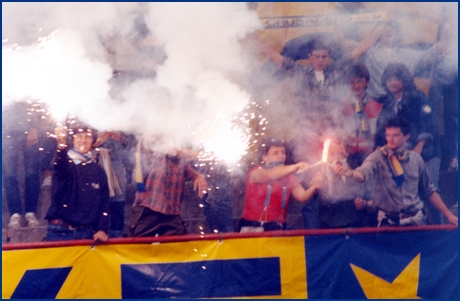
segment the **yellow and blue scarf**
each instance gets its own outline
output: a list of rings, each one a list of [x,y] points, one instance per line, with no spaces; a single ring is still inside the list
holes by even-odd
[[[136,187],[136,191],[141,192],[146,192],[145,185],[143,179],[141,161],[141,142],[142,138],[140,138],[137,145],[135,161],[135,175]]]
[[[404,171],[401,164],[401,161],[406,161],[408,158],[408,153],[406,149],[404,148],[401,149],[396,151],[393,151],[386,146],[384,146],[379,148],[379,151],[381,151],[383,155],[387,157],[390,168],[393,175],[393,179],[394,179],[398,187],[401,186],[405,179],[404,175]]]

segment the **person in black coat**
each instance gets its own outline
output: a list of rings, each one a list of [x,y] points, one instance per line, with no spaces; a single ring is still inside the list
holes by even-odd
[[[45,217],[49,221],[46,241],[85,239],[92,239],[105,242],[108,238],[109,218],[109,193],[107,177],[103,169],[93,161],[91,149],[96,137],[95,131],[83,126],[69,131],[72,136],[72,148],[68,149],[66,143],[67,132],[61,128],[57,128],[56,134],[58,142],[58,148],[53,170],[51,205]]]

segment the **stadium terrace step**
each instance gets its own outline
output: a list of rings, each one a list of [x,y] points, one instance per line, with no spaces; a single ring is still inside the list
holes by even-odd
[[[38,242],[43,241],[46,236],[47,226],[39,226],[31,228],[32,227],[22,227],[14,229],[2,229],[2,243],[11,243],[34,242]]]

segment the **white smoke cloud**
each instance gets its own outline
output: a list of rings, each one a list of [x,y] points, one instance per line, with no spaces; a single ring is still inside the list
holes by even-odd
[[[107,64],[90,60],[85,57],[85,50],[82,44],[80,35],[75,31],[68,29],[58,30],[50,39],[44,39],[37,45],[31,45],[19,50],[10,52],[2,51],[2,59],[4,63],[2,67],[2,98],[20,99],[25,96],[37,98],[59,108],[74,111],[80,110],[81,105],[106,96],[109,88],[107,81],[111,76],[112,70]]]
[[[178,144],[191,143],[203,144],[207,139],[220,136],[214,133],[205,137],[203,129],[215,117],[229,122],[249,102],[250,95],[231,80],[247,71],[248,63],[242,55],[240,39],[260,27],[256,13],[248,10],[245,3],[153,3],[147,4],[119,3],[3,3],[2,91],[3,105],[28,97],[37,98],[51,106],[57,116],[70,111],[87,123],[101,130],[117,130],[150,135],[163,135]],[[157,68],[157,77],[138,79],[124,87],[114,99],[110,93],[113,68],[130,65],[129,57],[134,65],[142,65],[142,46],[134,43],[137,33],[136,20],[145,13],[146,23],[155,41],[155,49],[163,47],[166,59],[163,64],[151,68]],[[130,47],[123,49],[117,45],[115,57],[110,57],[110,41],[119,39]],[[214,131],[224,130],[215,127]]]
[[[244,140],[245,129],[232,128],[232,120],[248,103],[255,93],[248,90],[249,82],[243,87],[238,84],[248,74],[251,63],[240,42],[245,36],[261,28],[257,13],[248,9],[246,3],[82,3],[11,3],[2,3],[2,91],[3,105],[27,96],[38,98],[52,106],[56,115],[61,115],[68,111],[74,113],[84,121],[101,130],[117,130],[141,134],[165,136],[177,146],[188,142],[197,145],[208,145],[209,150],[217,150],[216,145],[232,145]],[[293,121],[291,112],[296,110],[289,98],[290,93],[283,90],[271,93],[270,89],[276,89],[275,81],[266,80],[267,89],[256,95],[272,101],[273,128],[282,134],[293,131],[290,125]],[[143,70],[147,76],[120,76],[120,81],[114,81],[112,74],[114,70],[128,73]],[[409,18],[400,21],[412,26],[404,26],[406,35],[417,29]],[[431,8],[439,10],[438,4],[421,4],[421,13]],[[458,16],[458,4],[444,4],[448,9]],[[138,21],[143,19],[150,37],[140,30]],[[401,6],[398,12],[405,16],[412,15]],[[231,134],[238,138],[223,142],[219,139],[230,139]],[[311,129],[316,125],[316,120],[311,120]]]
[[[7,104],[9,100],[19,100],[24,97],[30,97],[37,98],[61,111],[84,111],[89,108],[92,101],[106,97],[110,88],[107,81],[112,75],[112,69],[106,62],[99,38],[102,35],[121,28],[114,28],[113,24],[117,24],[117,12],[122,12],[120,4],[115,5],[108,3],[2,3],[2,37],[3,41],[2,54],[2,93],[3,105]]]
[[[208,117],[217,110],[227,111],[230,115],[241,110],[248,103],[249,95],[242,92],[240,88],[234,84],[231,78],[233,74],[248,72],[248,63],[243,56],[239,39],[259,28],[259,22],[255,13],[247,10],[245,3],[150,3],[150,12],[146,19],[147,24],[158,42],[164,47],[167,57],[163,65],[158,66],[156,83],[171,92],[172,101],[178,105],[188,107],[193,113],[200,114],[201,119]]]

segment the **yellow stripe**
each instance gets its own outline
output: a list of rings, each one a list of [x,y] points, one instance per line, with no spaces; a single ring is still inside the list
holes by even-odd
[[[10,298],[26,270],[63,267],[73,267],[56,298],[68,299],[79,298],[91,298],[114,299],[121,298],[121,277],[120,264],[164,263],[185,262],[211,260],[280,257],[280,263],[282,294],[278,296],[260,296],[256,298],[307,298],[306,271],[306,264],[303,235],[298,237],[277,237],[234,239],[227,239],[221,242],[215,241],[198,241],[152,244],[104,245],[99,245],[94,247],[84,246],[38,249],[2,252],[2,298]]]

